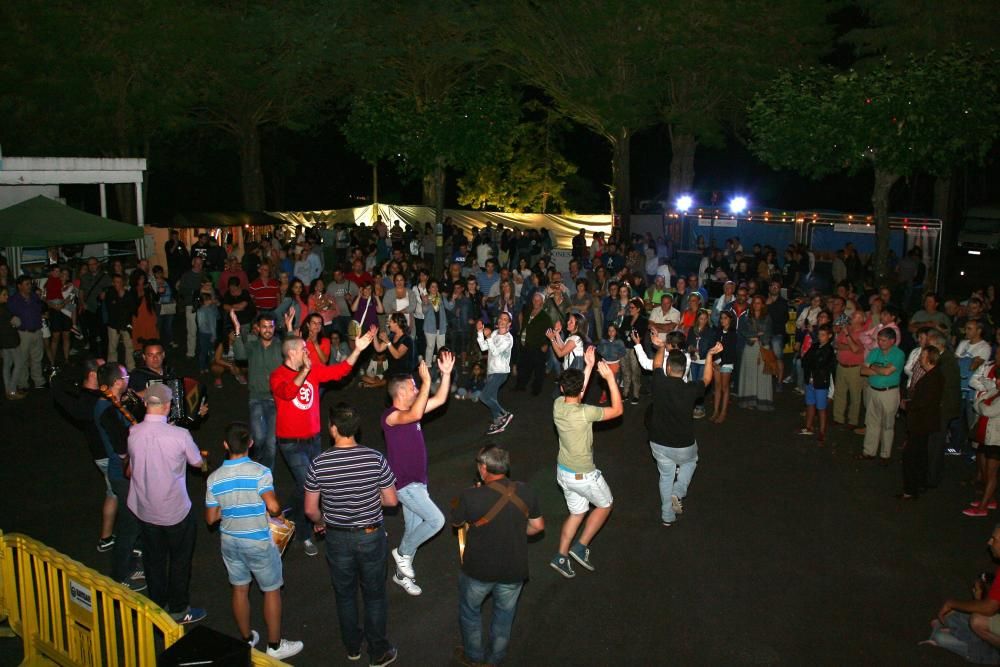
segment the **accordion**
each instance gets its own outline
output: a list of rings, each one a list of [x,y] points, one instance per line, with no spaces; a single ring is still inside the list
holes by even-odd
[[[168,386],[172,392],[171,406],[167,416],[168,423],[187,428],[194,428],[200,425],[202,418],[199,413],[201,408],[207,401],[207,393],[203,384],[194,378],[183,377],[181,378],[165,378],[161,380],[150,380],[148,384],[159,383]]]

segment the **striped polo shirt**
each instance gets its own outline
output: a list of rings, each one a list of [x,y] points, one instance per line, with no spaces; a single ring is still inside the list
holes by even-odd
[[[357,527],[382,523],[383,517],[380,490],[394,485],[396,480],[383,455],[376,451],[359,445],[353,447],[329,448],[314,459],[307,475],[304,487],[307,492],[320,492],[321,510],[326,524],[341,527]]]
[[[263,493],[274,490],[271,470],[245,456],[237,459],[229,459],[208,477],[206,493],[206,507],[221,507],[221,523],[220,532],[225,535],[251,540],[266,541],[271,539],[265,502],[261,498]]]

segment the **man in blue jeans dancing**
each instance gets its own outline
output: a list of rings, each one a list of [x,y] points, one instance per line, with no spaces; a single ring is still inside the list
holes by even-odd
[[[529,485],[508,479],[510,456],[507,450],[490,445],[480,450],[476,458],[477,470],[482,483],[463,490],[452,512],[452,523],[456,526],[468,526],[466,542],[459,579],[459,618],[463,645],[460,660],[465,663],[498,665],[505,657],[516,612],[516,607],[524,582],[528,577],[527,537],[544,531],[544,520],[540,511],[537,495]],[[481,606],[492,593],[493,608],[489,636],[483,638]]]
[[[666,373],[663,362],[665,347],[659,347],[653,364],[652,389],[652,406],[648,421],[650,448],[658,469],[661,504],[661,520],[664,526],[671,526],[683,511],[682,502],[697,466],[698,449],[693,430],[693,411],[696,401],[703,397],[705,389],[711,383],[715,369],[715,358],[724,348],[717,342],[707,353],[703,377],[700,382],[683,382],[687,366],[687,357],[682,351],[672,350],[667,354]]]
[[[427,451],[420,421],[425,413],[443,406],[449,397],[451,375],[455,359],[450,351],[441,351],[436,359],[442,380],[437,391],[432,398],[430,392],[431,377],[425,361],[421,361],[418,367],[421,384],[419,390],[411,375],[398,375],[389,379],[387,387],[393,404],[383,413],[381,420],[389,464],[395,477],[399,501],[403,506],[405,529],[399,547],[391,550],[396,566],[393,581],[414,597],[423,591],[415,582],[413,559],[419,546],[439,532],[444,524],[444,516],[428,495]]]

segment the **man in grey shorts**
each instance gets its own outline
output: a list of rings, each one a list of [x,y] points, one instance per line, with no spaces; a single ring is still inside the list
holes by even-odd
[[[569,559],[571,557],[588,570],[595,569],[589,558],[591,541],[609,517],[613,502],[612,494],[599,469],[594,465],[592,423],[613,419],[622,415],[622,402],[620,392],[611,370],[604,361],[597,364],[598,373],[606,380],[611,406],[605,408],[581,403],[583,395],[595,365],[595,350],[590,346],[585,353],[585,370],[569,369],[560,374],[559,383],[562,394],[553,404],[553,420],[557,429],[559,441],[559,451],[556,475],[558,484],[563,490],[570,514],[563,523],[560,536],[559,551],[549,565],[567,579],[576,576]],[[573,541],[582,523],[583,528],[579,538]]]

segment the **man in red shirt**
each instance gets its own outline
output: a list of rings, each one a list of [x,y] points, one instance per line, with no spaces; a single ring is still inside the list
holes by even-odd
[[[297,537],[304,541],[305,553],[310,556],[318,555],[318,549],[311,539],[311,525],[304,517],[304,483],[312,461],[321,451],[321,431],[319,385],[324,382],[339,380],[349,374],[361,353],[369,346],[377,333],[377,329],[373,326],[370,331],[356,339],[355,349],[346,360],[329,366],[313,366],[308,355],[305,341],[297,336],[286,337],[282,345],[284,363],[273,371],[270,377],[270,386],[276,408],[276,442],[293,476],[295,488],[291,503],[291,520],[296,523]]]
[[[835,385],[836,389],[833,405],[833,421],[839,425],[846,424],[854,428],[859,427],[862,401],[863,383],[860,373],[865,354],[862,336],[865,329],[865,317],[863,311],[857,310],[853,315],[849,324],[838,331],[835,338],[838,365],[835,375]]]
[[[946,600],[938,612],[936,620],[931,625],[936,629],[942,625],[947,627],[948,623],[945,617],[954,612],[969,614],[969,626],[974,633],[986,642],[1000,649],[1000,590],[1000,568],[998,568],[992,584],[987,592],[985,583],[978,579],[974,586],[974,600]],[[987,542],[993,559],[1000,559],[1000,526],[996,526]]]
[[[225,268],[220,274],[217,286],[219,292],[224,293],[227,291],[230,278],[235,277],[240,281],[239,285],[241,290],[246,290],[249,284],[248,277],[246,273],[243,269],[239,259],[234,255],[230,255],[225,262]]]
[[[279,284],[277,280],[273,279],[270,275],[271,270],[269,264],[261,264],[258,269],[259,273],[258,278],[250,284],[248,290],[258,312],[264,312],[273,311],[277,308],[279,301]]]
[[[373,285],[374,281],[373,277],[368,272],[364,270],[364,263],[360,259],[355,259],[352,264],[352,270],[344,276],[348,279],[355,283],[359,289],[367,285]]]

